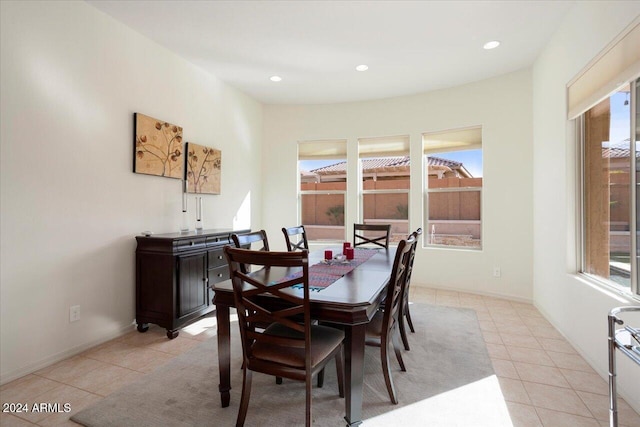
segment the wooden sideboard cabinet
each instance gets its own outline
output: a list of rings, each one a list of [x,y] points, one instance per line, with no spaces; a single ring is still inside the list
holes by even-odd
[[[173,233],[145,236],[137,236],[136,263],[136,320],[138,332],[148,331],[148,323],[154,323],[166,329],[168,338],[172,339],[178,336],[179,329],[213,310],[211,285],[229,278],[228,266],[223,251],[224,246],[232,244],[231,233],[243,233],[251,230],[233,230],[213,229],[200,232]]]

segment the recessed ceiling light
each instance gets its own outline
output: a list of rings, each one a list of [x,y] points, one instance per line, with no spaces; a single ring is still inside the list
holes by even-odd
[[[367,65],[363,64],[359,65],[356,68],[357,71],[364,71],[368,70],[369,67]]]
[[[495,48],[499,46],[501,42],[493,40],[495,41],[491,41],[484,44],[483,48],[486,50],[490,50]]]
[[[270,77],[270,80],[274,82],[279,82],[283,79],[279,76],[275,75]]]

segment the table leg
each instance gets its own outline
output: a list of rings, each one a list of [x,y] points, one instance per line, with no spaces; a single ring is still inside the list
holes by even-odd
[[[345,328],[345,398],[346,414],[345,419],[347,423],[347,427],[354,427],[362,424],[363,383],[364,371],[365,333],[366,324],[349,326]]]
[[[228,407],[230,402],[230,321],[230,314],[228,306],[218,305],[216,307],[217,330],[219,373],[220,379],[219,390],[221,394],[221,399],[222,407]]]

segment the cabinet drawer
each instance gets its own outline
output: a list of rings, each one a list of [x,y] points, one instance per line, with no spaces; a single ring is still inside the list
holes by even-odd
[[[219,267],[208,270],[209,286],[213,285],[213,284],[221,282],[230,278],[229,267],[226,265]]]
[[[222,248],[216,250],[208,251],[208,268],[210,269],[218,267],[227,265],[227,261]]]
[[[213,236],[207,237],[206,242],[207,246],[212,246],[228,244],[231,242],[229,237],[228,235],[225,235],[221,236]]]
[[[204,248],[206,244],[206,238],[197,238],[193,239],[180,240],[175,242],[175,246],[178,251],[192,250],[193,249]]]

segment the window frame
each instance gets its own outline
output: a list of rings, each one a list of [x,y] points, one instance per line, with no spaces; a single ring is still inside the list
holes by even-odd
[[[465,250],[479,252],[483,251],[484,247],[484,151],[484,145],[482,141],[483,128],[482,124],[460,128],[455,128],[434,132],[426,132],[422,134],[423,144],[422,154],[423,170],[424,175],[422,180],[424,188],[423,197],[423,225],[424,231],[422,244],[423,248],[461,250]],[[480,217],[479,221],[480,233],[480,243],[479,247],[464,246],[458,245],[437,244],[432,242],[432,231],[429,227],[431,220],[429,214],[430,194],[441,193],[453,193],[456,192],[479,192],[479,207]],[[482,163],[483,174],[482,179],[482,185],[479,187],[470,187],[430,188],[428,173],[429,163],[428,158],[434,154],[438,154],[448,152],[462,152],[472,150],[481,150],[483,158]],[[468,144],[463,143],[457,146],[453,145],[443,145],[441,149],[428,147],[426,141],[431,136],[451,134],[453,135],[474,129],[478,129],[480,133],[480,142]]]
[[[636,131],[638,110],[638,94],[640,90],[640,77],[636,76],[630,82],[620,85],[603,99],[609,98],[622,87],[629,83],[630,123],[629,188],[629,203],[630,263],[630,280],[629,287],[619,284],[611,279],[587,272],[586,245],[587,221],[586,190],[585,139],[586,135],[585,126],[585,115],[591,108],[587,109],[574,119],[577,163],[576,186],[577,193],[576,198],[576,247],[577,273],[598,284],[625,296],[640,299],[640,282],[639,271],[640,249],[638,243],[639,222],[637,218],[638,212],[636,205],[640,202],[637,187],[640,183],[638,173],[639,173],[637,152],[640,141],[639,135]]]

